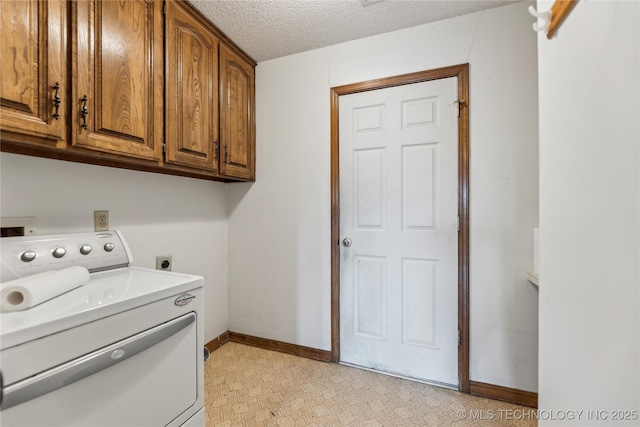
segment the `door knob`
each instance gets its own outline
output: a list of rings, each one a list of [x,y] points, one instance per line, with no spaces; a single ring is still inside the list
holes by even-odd
[[[349,238],[344,238],[342,241],[342,245],[345,247],[350,247],[352,243],[352,240]]]

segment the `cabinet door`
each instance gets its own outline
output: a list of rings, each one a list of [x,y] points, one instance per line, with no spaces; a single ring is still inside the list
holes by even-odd
[[[231,50],[221,44],[220,51],[220,113],[221,151],[220,173],[225,176],[248,180],[254,180],[255,161],[254,83],[255,79],[254,68]]]
[[[206,28],[204,24],[192,15],[181,5],[169,0],[166,4],[166,52],[167,62],[165,112],[166,110],[166,162],[218,172],[218,165],[218,39]]]
[[[0,126],[3,140],[37,141],[64,146],[66,137],[66,107],[68,100],[66,94],[66,10],[64,1],[50,0],[46,2],[35,0],[17,0],[15,1],[0,1],[0,21],[2,25],[2,41],[0,49]]]
[[[131,156],[142,159],[160,160],[162,156],[163,124],[163,55],[162,2],[149,0],[121,0],[115,1],[79,0],[72,3],[74,20],[72,33],[73,43],[72,55],[73,63],[72,79],[73,83],[72,130],[72,142],[74,146]]]

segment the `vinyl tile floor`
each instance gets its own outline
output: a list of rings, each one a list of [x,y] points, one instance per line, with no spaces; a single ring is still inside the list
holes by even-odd
[[[534,409],[464,394],[459,392],[347,366],[322,362],[234,343],[227,343],[213,353],[205,364],[205,406],[207,427],[230,426],[276,426],[287,427],[310,426],[537,426]]]

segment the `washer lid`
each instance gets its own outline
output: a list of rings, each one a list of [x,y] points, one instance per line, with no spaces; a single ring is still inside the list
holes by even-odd
[[[203,278],[199,276],[169,272],[137,267],[127,267],[118,269],[93,273],[88,283],[73,290],[27,310],[0,314],[0,350],[108,316],[175,295],[177,299],[184,292],[203,287]],[[178,303],[184,304],[186,298],[182,297]]]

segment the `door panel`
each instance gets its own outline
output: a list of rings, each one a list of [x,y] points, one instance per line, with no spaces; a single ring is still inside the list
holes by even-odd
[[[352,245],[341,249],[340,354],[342,362],[457,387],[458,381],[457,323],[458,319],[458,238],[457,234],[458,158],[457,78],[449,78],[341,96],[339,102],[341,238],[351,238]]]
[[[163,63],[162,2],[141,0],[119,1],[93,1],[74,1],[73,6],[75,18],[73,30],[74,44],[73,131],[73,145],[81,147],[131,156],[143,159],[160,160],[162,155],[163,121]]]
[[[228,48],[221,46],[220,53],[220,129],[221,151],[220,173],[226,176],[244,179],[253,179],[255,168],[254,104],[254,92],[255,72],[253,67]]]
[[[437,297],[436,293],[437,285],[437,270],[438,260],[418,259],[412,259],[402,258],[402,317],[403,331],[402,342],[409,345],[429,346],[437,349]]]
[[[8,137],[6,132],[12,132],[37,138],[41,141],[65,146],[66,114],[68,106],[66,79],[66,32],[66,5],[64,1],[50,0],[52,1],[0,1],[0,18],[3,30],[3,39],[0,51],[0,128],[4,132],[3,139]]]
[[[421,144],[402,147],[402,177],[404,188],[402,195],[402,222],[404,230],[434,230],[436,226],[437,205],[436,192],[437,183],[436,168],[437,144]]]
[[[80,368],[71,376],[54,381],[57,388],[45,394],[39,395],[2,411],[3,425],[19,427],[45,426],[49,427],[126,426],[153,427],[170,425],[173,420],[196,403],[198,396],[197,359],[197,327],[194,321],[156,344],[135,354],[136,341],[141,341],[148,337],[148,333],[196,315],[191,313],[107,346],[25,379],[16,384],[35,382],[49,375],[56,375],[85,363],[90,366]],[[102,355],[102,359],[112,359],[111,366],[93,373],[91,365],[101,358],[93,355],[107,349],[107,353]],[[97,325],[105,319],[77,327],[95,334]],[[122,350],[122,355],[115,357],[111,355]],[[31,346],[33,341],[22,345]],[[134,347],[125,347],[128,342]],[[122,361],[112,361],[121,357]]]
[[[355,333],[362,336],[384,338],[386,331],[386,257],[356,256],[355,261],[354,305]]]
[[[218,154],[217,150],[218,130],[218,40],[206,27],[185,11],[179,3],[171,1],[166,3],[167,7],[166,23],[167,29],[167,52],[166,131],[167,137],[166,148],[166,162],[173,163],[214,171],[218,170]]]
[[[386,197],[385,190],[386,188],[385,149],[365,149],[363,150],[354,150],[353,154],[354,172],[354,221],[356,229],[384,229],[385,225]]]

